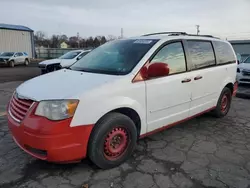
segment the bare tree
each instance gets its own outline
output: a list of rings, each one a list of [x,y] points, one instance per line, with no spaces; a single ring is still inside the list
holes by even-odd
[[[116,39],[118,38],[116,36],[112,35],[108,35],[107,37],[107,41],[117,40]]]

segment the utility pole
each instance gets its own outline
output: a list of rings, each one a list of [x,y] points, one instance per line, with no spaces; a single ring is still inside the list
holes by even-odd
[[[121,38],[123,38],[123,28],[121,28]]]
[[[79,33],[78,31],[77,33],[77,38],[78,48],[80,48]]]
[[[200,25],[196,25],[197,33],[198,36],[200,32],[200,31],[199,27],[200,29]]]

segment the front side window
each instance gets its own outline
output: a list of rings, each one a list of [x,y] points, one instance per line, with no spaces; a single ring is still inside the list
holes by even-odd
[[[84,52],[78,56],[79,61],[82,57],[83,57],[89,53],[90,52]]]
[[[225,42],[219,41],[215,41],[213,42],[214,46],[217,59],[217,64],[222,64],[235,63],[236,60],[235,57],[233,50],[230,45],[231,44],[229,44]],[[239,53],[238,56],[237,55],[239,61],[241,61],[241,56]]]
[[[86,55],[81,59],[71,66],[70,69],[78,71],[82,71],[96,73],[116,75],[123,75],[127,74],[132,71],[132,70],[138,63],[141,59],[158,40],[144,39],[128,39],[124,40],[118,40],[106,43],[92,51]]]
[[[160,50],[152,60],[151,63],[167,63],[170,70],[169,74],[172,74],[184,72],[186,71],[186,64],[184,52],[183,47],[181,42],[176,42],[167,45]]]
[[[242,63],[245,63],[250,64],[250,56]]]
[[[23,53],[19,52],[18,51],[17,56],[23,56]]]
[[[73,59],[81,53],[82,52],[69,52],[65,54],[62,56],[58,58],[60,59]]]
[[[213,66],[216,64],[215,59],[213,48],[211,42],[203,41],[188,41],[188,48],[191,58],[192,64],[188,66],[189,68],[189,69],[193,70],[208,67]]]

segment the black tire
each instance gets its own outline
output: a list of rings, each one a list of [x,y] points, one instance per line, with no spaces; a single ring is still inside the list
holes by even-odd
[[[215,117],[221,118],[225,116],[226,116],[230,109],[231,105],[232,97],[232,93],[230,89],[226,87],[222,90],[222,91],[216,107],[214,111],[213,109],[213,113]]]
[[[29,64],[29,63],[28,59],[25,59],[24,64],[26,66],[30,65]]]
[[[92,162],[96,164],[99,167],[103,169],[108,169],[113,168],[121,164],[131,156],[133,152],[136,145],[137,137],[137,130],[135,125],[133,121],[128,117],[122,114],[113,112],[115,113],[110,113],[104,116],[95,126],[92,131],[88,145],[88,155]],[[115,150],[114,144],[111,147],[111,143],[113,143],[118,139],[115,137],[111,137],[116,134],[120,136],[118,140],[118,148],[123,148],[119,155],[108,151],[110,150]],[[120,131],[125,131],[121,133],[128,136],[125,137],[118,134]],[[124,144],[124,139],[125,141],[126,144]],[[111,156],[116,155],[118,156]]]
[[[9,67],[13,68],[15,65],[15,63],[12,59],[9,63]]]

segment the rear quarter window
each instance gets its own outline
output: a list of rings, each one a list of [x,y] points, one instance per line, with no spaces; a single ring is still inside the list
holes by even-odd
[[[188,68],[192,70],[204,68],[212,66],[215,66],[215,57],[212,45],[213,44],[209,41],[193,41],[189,40],[191,41],[187,41],[188,46],[188,50],[191,58],[192,63],[188,65]]]
[[[236,59],[235,58],[234,52],[230,44],[226,43],[227,42],[217,41],[213,41],[213,43],[215,51],[217,62],[217,64],[224,64],[235,63]]]

